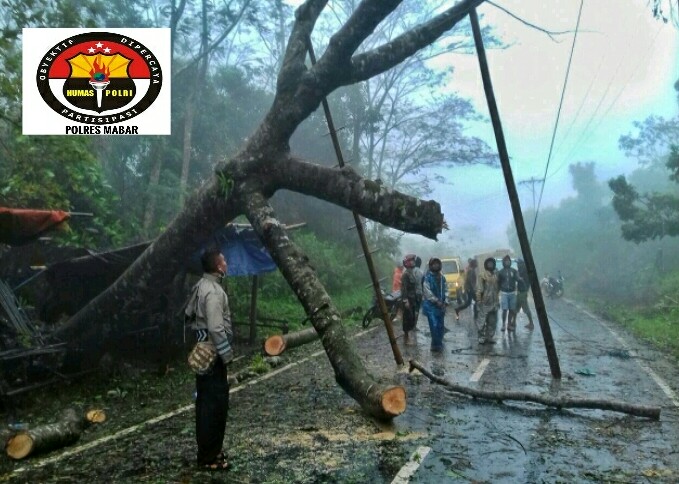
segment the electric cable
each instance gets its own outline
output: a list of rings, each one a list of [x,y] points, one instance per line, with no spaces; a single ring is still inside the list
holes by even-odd
[[[552,135],[549,152],[539,198],[531,233],[530,242],[532,242],[537,222],[544,191],[545,183],[553,150],[557,130],[564,99],[572,62],[576,42],[583,10],[584,0],[581,0],[571,49],[567,66],[565,78],[560,101]]]

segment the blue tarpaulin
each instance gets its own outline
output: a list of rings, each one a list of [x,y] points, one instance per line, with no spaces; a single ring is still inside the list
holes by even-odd
[[[227,276],[255,275],[276,270],[277,266],[264,246],[252,228],[237,228],[229,225],[215,232],[191,258],[191,268],[201,274],[200,257],[206,248],[217,246],[225,256],[228,264]]]

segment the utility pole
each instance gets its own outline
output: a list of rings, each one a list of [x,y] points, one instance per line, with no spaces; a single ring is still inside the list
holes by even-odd
[[[519,185],[526,185],[530,184],[531,185],[533,205],[533,212],[535,212],[536,208],[536,194],[535,185],[539,183],[544,183],[544,180],[539,178],[531,177],[530,179],[524,180],[518,182]]]
[[[504,177],[507,188],[521,249],[527,268],[532,290],[537,314],[545,344],[550,368],[553,378],[561,378],[559,363],[545,307],[528,237],[512,172],[503,131],[491,80],[476,9],[471,9],[469,13],[486,97],[494,131]]]
[[[372,256],[372,252],[369,248],[364,228],[364,223],[356,212],[352,212],[356,228],[369,271],[377,302],[381,312],[396,364],[402,366],[404,362],[399,348],[396,339],[391,318],[383,296],[381,290],[379,280],[373,260]],[[327,99],[323,97],[322,104],[333,146],[335,150],[339,166],[341,167],[346,166]],[[313,47],[310,38],[307,39],[309,56],[312,65],[315,65],[316,59]]]

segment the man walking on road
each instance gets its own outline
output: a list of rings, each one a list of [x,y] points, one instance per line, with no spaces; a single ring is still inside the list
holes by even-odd
[[[500,303],[502,311],[502,325],[501,330],[505,332],[506,324],[508,320],[508,331],[515,331],[516,295],[517,283],[520,278],[517,270],[511,267],[511,257],[506,254],[502,260],[503,267],[498,272],[498,282],[500,293]]]
[[[456,307],[455,310],[456,320],[459,320],[459,313],[474,303],[473,310],[474,318],[475,322],[478,317],[478,307],[476,303],[477,272],[477,260],[472,258],[469,262],[465,275],[465,281],[464,285],[465,295],[465,303]]]
[[[479,316],[480,326],[477,321],[478,337],[479,344],[491,344],[495,343],[493,338],[496,330],[497,322],[498,300],[498,285],[496,267],[496,262],[493,257],[489,257],[484,262],[483,270],[480,272],[477,283],[476,296],[477,305],[479,306]]]

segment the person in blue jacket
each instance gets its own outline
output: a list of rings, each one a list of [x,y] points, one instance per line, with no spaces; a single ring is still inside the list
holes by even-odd
[[[439,352],[443,350],[444,319],[446,306],[447,304],[446,299],[448,292],[447,284],[445,279],[441,272],[442,264],[440,258],[431,258],[429,261],[429,270],[424,278],[423,291],[424,299],[422,309],[428,319],[432,340],[430,349],[434,352]]]

